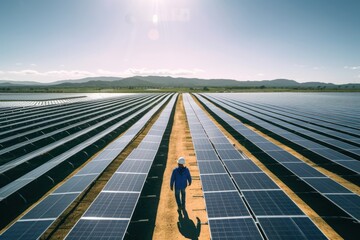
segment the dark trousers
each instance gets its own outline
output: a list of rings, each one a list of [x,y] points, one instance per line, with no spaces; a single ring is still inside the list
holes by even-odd
[[[180,208],[185,208],[185,204],[186,194],[185,189],[175,189],[175,198],[179,209]]]

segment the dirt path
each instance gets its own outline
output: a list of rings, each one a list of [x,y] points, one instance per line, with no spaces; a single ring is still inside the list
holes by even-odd
[[[153,239],[210,239],[209,226],[203,224],[207,222],[207,215],[205,209],[205,204],[199,178],[199,171],[196,162],[195,154],[187,122],[183,104],[182,95],[180,95],[176,105],[176,109],[175,113],[173,126],[170,138],[167,163],[164,175],[161,191],[154,232]],[[181,156],[185,157],[186,161],[186,165],[189,169],[193,178],[193,182],[191,186],[187,188],[186,194],[186,208],[188,217],[178,214],[174,194],[170,189],[170,179],[172,171],[177,165],[176,160]]]

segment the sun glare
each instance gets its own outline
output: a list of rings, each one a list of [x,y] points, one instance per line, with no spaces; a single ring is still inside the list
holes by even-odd
[[[156,14],[155,13],[152,17],[152,22],[155,24],[157,24],[159,19],[158,20],[158,15]]]

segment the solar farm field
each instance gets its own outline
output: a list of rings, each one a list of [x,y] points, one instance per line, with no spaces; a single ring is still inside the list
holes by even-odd
[[[359,228],[360,208],[360,161],[360,98],[357,94],[315,93],[201,93],[197,94],[157,93],[131,94],[25,94],[0,96],[0,239],[240,239],[357,239],[360,234]],[[176,159],[184,155],[194,183],[187,188],[186,211],[177,212],[173,193],[169,189],[169,174],[176,165]]]

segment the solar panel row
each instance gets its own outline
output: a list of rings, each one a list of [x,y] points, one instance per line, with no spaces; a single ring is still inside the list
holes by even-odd
[[[223,99],[224,101],[233,103],[238,106],[250,110],[255,112],[253,113],[259,113],[275,118],[275,119],[284,121],[292,125],[296,125],[321,134],[328,135],[331,137],[335,137],[340,139],[345,140],[351,139],[355,137],[360,137],[360,131],[355,129],[340,125],[335,122],[333,123],[328,122],[329,119],[317,117],[319,118],[316,120],[306,116],[297,115],[293,113],[287,111],[283,108],[279,108],[275,109],[268,106],[256,105],[248,102],[244,102],[239,100],[226,97],[226,95],[218,95],[218,99]]]
[[[183,98],[187,119],[195,148],[196,155],[200,172],[200,177],[204,194],[212,239],[262,239],[260,232],[235,186],[216,153],[213,148],[208,136],[205,132],[202,125],[199,120],[197,115],[191,105],[189,96],[187,93]],[[220,144],[226,143],[224,139],[219,139]],[[211,133],[220,137],[215,130]]]
[[[267,238],[272,238],[277,235],[283,237],[304,237],[304,233],[307,239],[316,238],[326,238],[317,228],[272,180],[255,165],[252,161],[245,158],[234,148],[222,133],[216,126],[188,96],[185,100],[189,101],[188,107],[185,101],[185,107],[188,117],[189,126],[192,134],[192,129],[200,129],[195,123],[197,118],[205,133],[201,137],[204,139],[208,138],[214,145],[208,144],[209,149],[215,149],[219,157],[217,161],[213,159],[205,161],[198,161],[209,220],[210,229],[213,238],[229,239],[250,238],[262,238],[257,227],[252,218],[243,200],[244,199],[250,210],[255,215],[255,219],[262,218],[274,224],[280,220],[287,222],[287,227],[291,230],[284,234],[281,226],[275,224],[259,225]],[[198,153],[204,150],[197,150],[196,143],[199,136],[194,134],[193,139],[196,153],[198,158]],[[240,221],[247,221],[246,226],[247,230],[243,229],[244,225],[238,225]],[[196,117],[192,117],[190,113],[195,113]],[[225,222],[231,226],[224,226]],[[235,189],[233,182],[238,186]],[[295,219],[301,219],[296,223]],[[228,171],[225,171],[224,165]],[[312,233],[308,232],[310,228]],[[250,232],[248,228],[252,229]]]
[[[71,230],[66,238],[69,239],[76,239],[80,238],[85,239],[123,239],[129,224],[144,185],[151,166],[156,155],[171,115],[177,95],[173,95],[170,101],[161,113],[161,114],[137,148],[133,150],[116,171],[96,198],[80,219]],[[149,145],[155,147],[150,150],[148,149]]]
[[[91,136],[80,144],[76,145],[68,150],[58,155],[53,157],[45,163],[12,182],[3,187],[0,191],[0,199],[3,200],[7,198],[38,178],[63,162],[69,159],[69,157],[74,155],[81,151],[87,147],[90,146],[100,139],[107,136],[107,135],[120,127],[135,117],[147,110],[146,105],[147,107],[148,103],[143,103],[135,108],[139,111],[129,110],[119,114],[122,116],[125,115],[125,118],[119,121],[112,122],[111,120],[116,119],[117,115],[105,121],[110,123],[112,125],[102,131],[98,131],[97,128],[104,124],[104,122],[100,122],[94,125],[90,128],[97,132],[96,135]],[[68,136],[76,140],[76,138],[80,135],[76,134]],[[43,154],[47,151],[45,150],[35,153],[38,154]],[[65,143],[61,141],[56,143],[58,145],[62,145]],[[24,157],[26,161],[29,160],[25,155]],[[88,134],[88,130],[83,130],[87,132],[82,134]]]
[[[346,212],[348,216],[356,222],[359,222],[360,203],[360,199],[358,195],[351,192],[336,182],[322,174],[312,167],[298,159],[294,156],[282,149],[273,151],[273,148],[277,148],[277,146],[272,147],[274,144],[265,139],[260,136],[254,137],[254,133],[248,134],[250,133],[246,127],[242,123],[238,122],[234,123],[233,118],[228,115],[202,97],[197,95],[200,101],[206,105],[210,110],[225,122],[227,122],[232,129],[237,132],[248,141],[257,146],[262,152],[271,157],[273,161],[268,163],[274,167],[276,162],[280,166],[284,166],[293,176],[297,176],[300,181],[304,181],[316,191],[329,200],[331,204],[334,203]],[[218,102],[218,104],[231,111],[235,111],[234,109],[224,104],[224,105]],[[346,231],[355,231],[354,229],[348,230]]]
[[[334,130],[339,132],[356,136],[360,136],[360,132],[359,128],[355,126],[353,119],[354,114],[351,118],[348,118],[349,109],[340,109],[344,111],[340,115],[329,112],[328,108],[325,112],[321,112],[321,109],[317,108],[316,113],[310,113],[308,109],[291,108],[283,106],[284,105],[280,106],[263,103],[255,103],[241,100],[241,99],[234,96],[231,98],[226,98],[226,95],[218,95],[229,100],[231,99],[236,100],[245,104],[248,106],[252,106],[256,108],[265,110],[269,112],[274,113],[280,116],[290,117],[295,120],[298,120],[312,124],[312,128],[316,126],[324,127],[329,130]],[[352,107],[350,112],[354,112]],[[306,107],[311,107],[310,105]]]
[[[16,141],[16,143],[6,147],[7,143],[1,143],[5,145],[3,150],[0,153],[0,160],[3,164],[0,168],[0,172],[4,173],[16,167],[22,163],[29,161],[36,161],[32,160],[39,155],[47,152],[54,151],[61,146],[69,146],[69,148],[77,143],[76,140],[84,136],[96,134],[97,129],[105,128],[108,123],[121,120],[133,112],[141,104],[145,105],[146,100],[138,102],[138,101],[133,102],[128,106],[124,105],[116,107],[109,112],[103,113],[93,113],[91,117],[85,115],[81,117],[81,122],[73,119],[70,121],[72,122],[60,123],[61,126],[56,129],[47,127],[50,132],[48,133],[42,128],[37,128],[37,132],[43,133],[36,137],[32,135],[27,135],[23,141]]]
[[[360,165],[359,161],[342,153],[329,148],[325,146],[312,141],[274,125],[273,126],[272,120],[266,121],[257,117],[253,112],[251,114],[246,111],[240,110],[235,107],[232,103],[221,101],[217,98],[213,98],[220,104],[224,107],[229,109],[236,114],[269,131],[273,134],[287,140],[303,149],[303,154],[314,155],[318,158],[313,158],[315,159],[319,158],[318,163],[324,163],[325,166],[329,164],[329,162],[335,165],[339,166],[338,174],[344,175],[343,171],[344,167],[348,172],[349,175],[359,174]],[[358,157],[359,147],[353,146],[347,151],[350,151],[352,156]],[[352,181],[356,180],[355,184],[358,184],[360,180],[357,179],[352,176],[349,176],[349,180]],[[354,137],[350,138],[355,141],[360,140],[359,138]],[[257,145],[261,145],[261,143],[257,143]]]
[[[168,100],[170,96],[168,96],[155,106],[130,128],[122,136],[111,143],[104,149],[93,159],[88,163],[76,174],[61,185],[52,193],[38,204],[8,229],[1,237],[13,239],[35,239],[41,236],[53,223],[70,205],[75,199],[87,189],[92,182],[94,182],[103,171],[123,150],[129,143],[140,131],[159,108]],[[125,163],[137,163],[137,164],[131,164],[132,168],[138,168],[138,162],[132,161],[128,161],[121,164],[122,168],[130,165]],[[34,226],[37,226],[37,231],[34,233]],[[150,168],[151,162],[150,162],[147,167]]]
[[[356,143],[360,138],[355,136],[343,133],[323,127],[317,125],[313,125],[308,123],[285,116],[281,116],[279,112],[275,113],[272,113],[266,110],[260,110],[255,107],[249,106],[230,99],[216,98],[225,103],[227,102],[233,107],[246,113],[256,117],[278,127],[288,130],[295,133],[300,136],[311,140],[332,148],[358,160],[360,160],[360,154],[355,150],[358,150],[360,145]],[[353,132],[357,130],[353,130]]]

